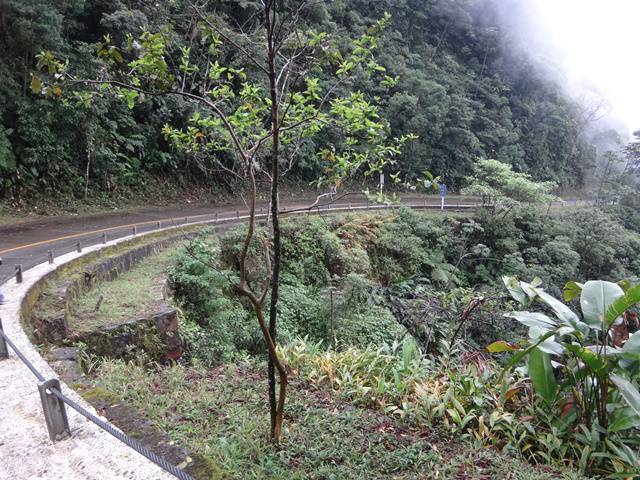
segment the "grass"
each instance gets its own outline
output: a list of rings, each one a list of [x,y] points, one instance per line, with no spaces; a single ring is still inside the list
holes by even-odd
[[[107,361],[102,364],[94,381],[101,387],[114,392],[147,417],[154,424],[168,433],[172,440],[189,449],[193,455],[206,457],[216,468],[216,474],[199,478],[262,479],[478,479],[548,480],[557,478],[576,479],[580,477],[537,468],[489,449],[478,449],[432,431],[418,431],[372,410],[356,407],[343,401],[331,391],[315,387],[294,376],[291,381],[282,443],[278,449],[267,440],[268,424],[264,367],[252,361],[244,360],[236,364],[225,365],[209,371],[178,366],[149,371],[141,367],[119,361]]]
[[[162,303],[162,289],[164,284],[166,269],[172,262],[181,244],[175,244],[145,259],[130,270],[119,275],[115,280],[99,284],[90,291],[80,296],[75,303],[72,314],[69,318],[69,327],[76,332],[85,332],[94,330],[99,327],[116,325],[149,311]],[[95,310],[99,302],[99,308]]]

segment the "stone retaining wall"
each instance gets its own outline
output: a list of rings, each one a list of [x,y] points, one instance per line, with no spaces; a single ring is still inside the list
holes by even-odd
[[[104,327],[91,332],[78,334],[69,329],[69,320],[73,303],[81,294],[90,290],[99,282],[115,280],[121,273],[126,272],[145,258],[184,238],[184,234],[160,239],[125,251],[117,254],[112,246],[102,251],[102,255],[112,252],[112,256],[100,259],[94,254],[81,257],[46,275],[35,284],[23,301],[21,307],[23,324],[30,330],[35,342],[61,345],[81,341],[87,345],[88,351],[97,355],[118,358],[126,358],[138,350],[143,350],[154,360],[162,361],[179,358],[182,353],[182,342],[179,335],[177,311],[163,302],[162,288],[159,292],[160,307],[142,316],[131,319],[119,325]],[[117,250],[123,250],[121,244]]]

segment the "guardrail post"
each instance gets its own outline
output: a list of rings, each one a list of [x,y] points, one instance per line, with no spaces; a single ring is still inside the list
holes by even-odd
[[[77,253],[81,253],[82,252],[82,248],[81,241],[78,240],[76,244],[76,247]]]
[[[64,439],[71,435],[67,416],[64,403],[49,390],[54,389],[60,391],[60,382],[56,379],[51,379],[39,384],[38,388],[43,407],[46,424],[50,439],[54,442]]]
[[[107,234],[105,231],[102,235],[102,243],[105,244],[107,243]]]
[[[188,223],[188,217],[186,217],[185,216],[184,221],[185,224]]]
[[[6,342],[4,338],[4,336],[0,335],[0,359],[4,359],[8,358],[8,350]],[[0,318],[0,331],[4,332],[3,331],[2,322]]]
[[[218,222],[218,212],[216,212],[215,215],[215,222]]]
[[[48,262],[49,264],[53,264],[54,262],[54,251],[55,250],[52,249],[48,250]]]
[[[157,225],[157,229],[160,229],[161,227],[161,223],[162,222],[158,221],[156,227]]]
[[[16,274],[15,272],[16,279],[16,283],[22,283],[23,281],[23,275],[22,264],[19,264],[15,266]]]
[[[236,210],[236,218],[239,219],[240,217],[239,210]]]
[[[137,229],[136,226],[133,226],[132,229],[132,234],[134,237],[137,233]]]

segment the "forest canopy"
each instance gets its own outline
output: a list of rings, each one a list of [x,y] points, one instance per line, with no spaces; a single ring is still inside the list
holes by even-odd
[[[348,46],[388,11],[392,22],[378,45],[377,58],[389,79],[386,88],[355,72],[348,87],[379,98],[382,116],[388,120],[393,137],[414,134],[419,138],[407,144],[396,163],[404,176],[417,179],[426,168],[455,188],[461,187],[481,157],[498,160],[538,181],[551,181],[565,188],[582,188],[596,160],[596,149],[584,134],[583,107],[563,94],[561,86],[540,69],[531,54],[517,47],[501,19],[499,0],[386,0],[380,1],[342,0],[312,3],[305,15],[308,29],[329,34]],[[195,161],[188,153],[177,151],[161,132],[167,122],[176,128],[187,127],[194,107],[179,99],[167,97],[148,98],[129,109],[127,102],[112,96],[95,97],[89,102],[59,90],[43,96],[36,56],[41,52],[50,52],[62,61],[68,61],[78,76],[99,79],[105,67],[96,54],[107,39],[119,49],[137,48],[129,43],[143,32],[164,32],[187,49],[192,41],[193,19],[183,15],[187,1],[164,2],[83,0],[1,0],[0,5],[0,75],[4,81],[0,83],[0,198],[20,199],[31,192],[85,196],[94,192],[113,192],[131,189],[151,177],[186,183],[222,184],[226,175],[212,164]],[[289,175],[305,183],[321,175],[321,160],[316,152],[341,140],[339,131],[323,130],[316,134]],[[236,27],[251,18],[259,2],[241,0],[207,3],[206,9]],[[232,48],[224,51],[226,64],[252,71],[244,57]],[[206,69],[208,58],[194,58],[195,65]],[[170,52],[172,60],[179,64],[181,51]],[[512,0],[516,8],[525,0]]]

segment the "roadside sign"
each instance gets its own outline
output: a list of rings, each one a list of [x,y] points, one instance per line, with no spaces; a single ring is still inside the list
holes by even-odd
[[[446,184],[442,183],[441,183],[439,187],[440,196],[444,198],[446,196],[447,192],[447,188]]]

